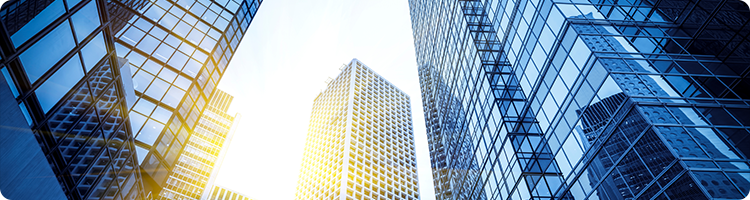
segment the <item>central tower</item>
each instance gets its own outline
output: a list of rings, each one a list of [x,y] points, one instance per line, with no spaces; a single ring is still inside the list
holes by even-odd
[[[328,82],[327,88],[315,98],[296,194],[296,199],[418,199],[416,163],[410,103],[410,97],[358,60],[354,59],[344,67],[336,78]]]

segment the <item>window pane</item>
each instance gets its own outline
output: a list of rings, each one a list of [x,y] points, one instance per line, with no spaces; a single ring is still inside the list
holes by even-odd
[[[68,23],[63,23],[19,56],[30,82],[33,83],[71,50],[75,45],[70,27]]]
[[[102,31],[97,36],[93,39],[84,47],[83,47],[81,51],[86,69],[88,72],[106,55],[107,51]]]
[[[92,1],[92,3],[87,4],[71,17],[72,22],[76,32],[77,41],[80,42],[96,29],[100,24],[100,22],[96,5],[96,1]]]
[[[18,97],[19,96],[19,92],[18,92],[14,82],[12,78],[7,70],[7,68],[2,68],[1,70],[4,77],[14,96],[14,97]]]
[[[150,119],[144,126],[140,133],[136,138],[138,140],[145,143],[150,145],[154,144],[154,143],[159,136],[164,126],[163,124],[159,123],[152,119]]]
[[[11,41],[12,40],[16,48],[25,42],[52,22],[63,14],[65,11],[62,0],[56,0],[48,6],[41,12],[20,29],[15,33],[11,37]]]
[[[43,83],[39,87],[35,92],[43,111],[46,113],[84,76],[79,57],[77,55],[73,57],[64,65],[58,70],[48,79]]]

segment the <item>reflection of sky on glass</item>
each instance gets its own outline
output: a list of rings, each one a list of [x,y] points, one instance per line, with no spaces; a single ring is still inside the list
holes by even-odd
[[[336,0],[314,1],[292,0],[276,0],[263,2],[218,87],[235,97],[229,113],[241,112],[242,118],[217,178],[216,183],[254,198],[267,200],[276,199],[293,199],[314,98],[324,89],[324,81],[329,77],[336,77],[340,66],[356,57],[413,98],[411,103],[422,200],[434,199],[424,125],[408,2],[401,0],[367,1]]]

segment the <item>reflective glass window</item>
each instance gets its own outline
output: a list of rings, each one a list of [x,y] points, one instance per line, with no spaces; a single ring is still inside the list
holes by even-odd
[[[33,83],[46,72],[56,63],[66,55],[69,51],[75,47],[75,43],[71,29],[68,23],[63,23],[24,52],[19,56],[30,82]]]
[[[86,5],[77,12],[71,18],[76,34],[77,41],[80,42],[96,29],[100,24],[99,16],[97,10],[97,6],[96,1],[92,1]]]
[[[81,52],[86,70],[89,71],[107,54],[107,50],[103,36],[103,32],[101,32],[91,40],[86,46],[81,49]]]
[[[150,115],[156,106],[156,105],[147,100],[143,99],[141,99],[133,108],[133,110],[138,112],[147,116]]]
[[[142,70],[141,70],[134,76],[133,81],[133,85],[135,90],[141,92],[143,92],[149,85],[154,78],[154,76]]]
[[[129,115],[130,122],[131,128],[134,132],[138,131],[143,125],[146,122],[147,118],[147,117],[135,112],[130,112]]]
[[[25,25],[10,37],[16,48],[25,42],[48,25],[61,16],[65,13],[65,9],[62,0],[56,0],[49,5],[41,12],[32,19]]]
[[[155,79],[151,85],[145,93],[147,95],[155,99],[160,100],[161,98],[166,92],[170,85],[170,84],[161,79],[157,78],[158,79]]]
[[[162,103],[172,107],[177,107],[175,106],[179,105],[180,101],[183,97],[185,93],[186,92],[174,86],[173,85],[162,100]]]
[[[169,118],[170,118],[172,114],[173,113],[168,110],[160,106],[157,106],[155,111],[154,112],[151,116],[151,118],[155,119],[160,122],[166,123]]]
[[[19,105],[19,107],[26,120],[29,125],[32,125],[33,123],[33,121],[24,103],[22,101]]]
[[[35,93],[44,112],[46,113],[70,90],[84,75],[78,55],[74,56],[65,64],[36,89]]]
[[[159,136],[161,132],[164,127],[164,125],[152,119],[150,119],[144,126],[136,138],[138,140],[145,143],[150,145],[154,144],[156,140]]]
[[[2,73],[6,81],[6,82],[11,90],[12,94],[13,92],[14,97],[18,97],[20,95],[16,87],[14,82],[7,69],[8,68],[2,68],[0,70]]]

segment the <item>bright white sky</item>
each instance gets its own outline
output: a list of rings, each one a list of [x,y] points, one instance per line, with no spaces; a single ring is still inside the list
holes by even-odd
[[[434,194],[425,132],[408,2],[404,0],[322,0],[318,1],[300,0],[266,0],[262,4],[256,17],[253,21],[218,88],[236,96],[229,113],[240,112],[242,118],[217,179],[216,183],[254,198],[265,200],[284,199],[293,199],[314,97],[325,88],[325,80],[338,74],[341,65],[356,57],[412,97],[413,124],[416,142],[421,198],[425,200],[434,199]]]

